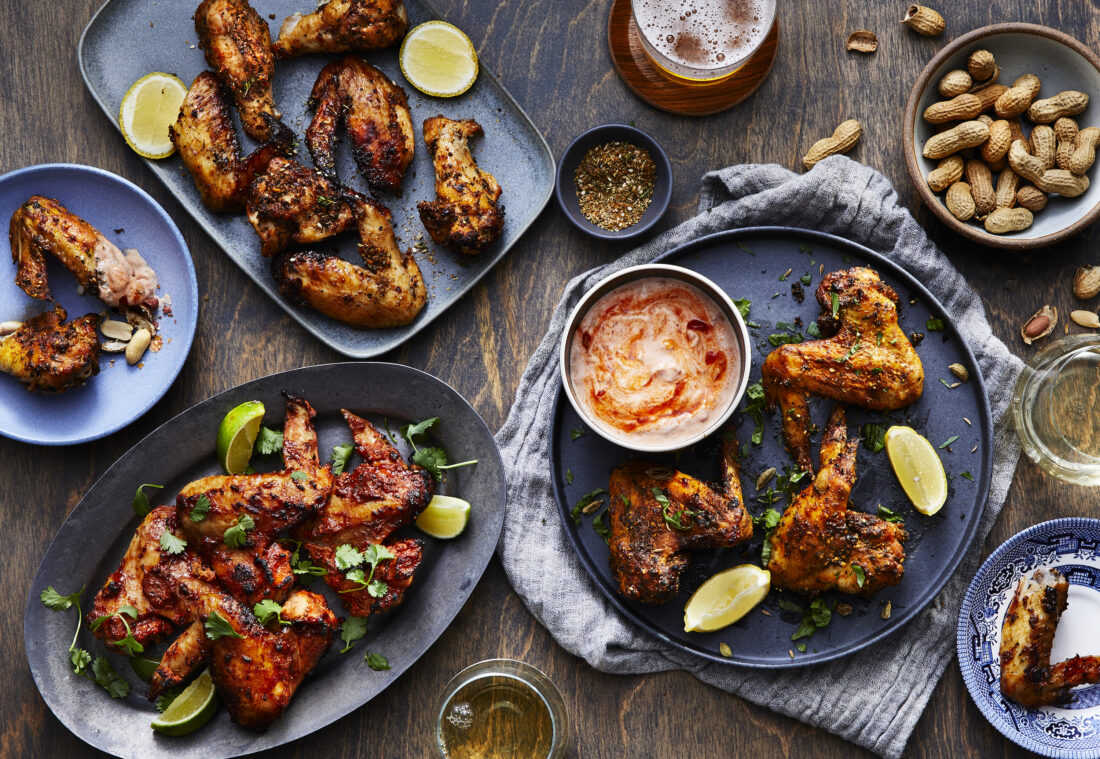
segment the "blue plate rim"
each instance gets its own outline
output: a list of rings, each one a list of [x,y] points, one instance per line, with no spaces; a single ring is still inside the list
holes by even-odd
[[[1050,532],[1086,528],[1100,533],[1100,519],[1088,517],[1063,517],[1033,525],[1017,533],[998,546],[982,564],[968,586],[963,598],[956,627],[956,657],[967,691],[972,701],[987,721],[1006,738],[1022,748],[1053,759],[1097,759],[1100,755],[1100,749],[1066,749],[1045,745],[1017,732],[1008,731],[1000,717],[983,698],[978,698],[978,676],[974,668],[965,663],[964,652],[968,650],[967,622],[980,585],[985,584],[996,565],[1007,553],[1025,541]]]
[[[646,632],[679,651],[724,665],[764,670],[780,670],[804,668],[845,657],[883,640],[899,630],[927,607],[955,573],[973,543],[988,500],[992,473],[992,415],[982,373],[976,370],[970,380],[976,380],[981,398],[982,464],[978,490],[980,494],[975,512],[968,521],[963,540],[925,593],[923,602],[913,604],[891,618],[888,626],[854,645],[793,660],[768,663],[739,658],[736,652],[729,658],[704,650],[689,647],[665,634],[628,606],[618,593],[604,585],[594,561],[584,549],[575,530],[570,527],[569,507],[556,473],[560,466],[555,444],[550,446],[549,472],[556,505],[564,530],[589,579],[618,612]],[[938,300],[916,277],[899,264],[863,245],[833,234],[805,228],[772,225],[739,228],[712,233],[675,247],[655,258],[654,263],[689,254],[695,248],[709,246],[717,241],[734,241],[741,238],[764,235],[787,235],[849,249],[903,280],[924,299],[931,309],[942,316],[947,329],[957,340],[972,366],[979,366],[972,350]],[[569,405],[563,388],[559,387],[551,420],[551,434],[558,429],[563,407]]]
[[[189,356],[197,326],[198,307],[198,288],[196,272],[190,250],[178,227],[162,206],[143,189],[128,179],[105,169],[83,164],[58,162],[31,165],[10,171],[0,176],[0,185],[19,178],[41,172],[61,170],[94,175],[116,183],[133,192],[151,208],[166,224],[183,254],[189,287],[188,296],[193,305],[191,316],[184,325],[185,345],[180,353],[181,357],[170,378],[148,403],[128,418],[102,431],[87,436],[61,439],[43,439],[0,429],[0,435],[16,441],[37,445],[48,446],[74,445],[98,440],[122,429],[139,419],[161,400],[178,377]]]

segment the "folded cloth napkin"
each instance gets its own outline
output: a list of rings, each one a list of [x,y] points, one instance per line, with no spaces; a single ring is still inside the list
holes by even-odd
[[[981,301],[899,201],[891,183],[877,171],[838,155],[799,175],[776,165],[735,165],[704,176],[698,215],[613,262],[570,280],[545,335],[521,379],[514,405],[497,438],[508,473],[508,508],[498,549],[510,582],[531,611],[562,646],[603,672],[636,674],[682,668],[707,683],[840,736],[885,757],[899,757],[944,668],[954,654],[954,629],[963,593],[979,562],[980,548],[1004,502],[1020,450],[1007,415],[1013,386],[1022,364],[991,331]],[[859,654],[819,666],[782,672],[762,672],[715,664],[673,649],[621,617],[588,579],[557,518],[548,466],[552,409],[560,387],[557,347],[568,314],[583,293],[605,276],[624,267],[644,263],[685,242],[720,230],[759,225],[790,225],[829,232],[864,245],[893,259],[921,281],[939,300],[974,353],[986,383],[995,426],[992,486],[974,545],[936,602],[887,640]]]

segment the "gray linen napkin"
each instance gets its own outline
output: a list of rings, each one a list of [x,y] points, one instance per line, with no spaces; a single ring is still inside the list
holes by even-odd
[[[714,686],[843,737],[885,757],[899,757],[954,649],[954,629],[962,595],[977,566],[981,545],[1003,505],[1020,450],[1006,413],[1021,364],[992,333],[979,298],[899,202],[890,182],[877,171],[837,155],[800,176],[776,165],[737,165],[704,176],[699,215],[613,262],[570,280],[544,337],[524,373],[508,418],[496,437],[508,472],[508,508],[498,549],[510,582],[531,611],[561,645],[603,672],[632,674],[681,669]],[[674,650],[618,615],[588,579],[563,531],[553,502],[548,465],[552,408],[560,388],[556,349],[567,315],[583,293],[614,270],[649,261],[683,242],[720,230],[757,225],[790,225],[834,233],[889,256],[918,278],[943,305],[976,356],[988,389],[994,422],[994,458],[991,491],[975,544],[936,602],[889,639],[860,654],[815,667],[784,672],[760,672],[712,663]]]

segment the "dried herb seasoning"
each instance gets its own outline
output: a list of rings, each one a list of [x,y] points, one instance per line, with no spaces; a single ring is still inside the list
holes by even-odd
[[[608,231],[618,231],[634,225],[639,221],[650,204],[656,183],[656,165],[648,151],[623,141],[613,141],[588,149],[574,173],[575,188],[581,211],[590,222]]]

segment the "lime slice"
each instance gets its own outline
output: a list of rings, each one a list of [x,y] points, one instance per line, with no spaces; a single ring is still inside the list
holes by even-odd
[[[132,669],[141,679],[148,682],[152,677],[159,665],[159,661],[140,657],[129,657],[129,661]]]
[[[686,604],[684,614],[684,632],[711,632],[727,626],[739,620],[764,599],[770,588],[770,572],[754,565],[744,564],[721,572],[711,577],[698,588]]]
[[[169,127],[177,120],[181,106],[188,89],[181,80],[173,75],[160,72],[153,72],[140,79],[132,85],[123,98],[119,113],[119,123],[126,142],[134,151],[146,158],[157,159],[172,155],[176,149],[169,136]]]
[[[930,442],[909,426],[891,426],[885,434],[885,447],[894,471],[903,489],[918,512],[930,516],[938,512],[945,503],[947,496],[947,480],[941,460]]]
[[[152,729],[166,735],[181,736],[195,731],[207,723],[216,711],[218,701],[215,687],[208,670],[204,670],[169,706],[151,725]]]
[[[416,519],[416,524],[418,528],[432,537],[444,539],[454,538],[463,532],[468,523],[471,506],[469,502],[458,498],[442,495],[435,495],[427,507]]]
[[[399,59],[401,71],[410,84],[423,93],[438,97],[454,97],[467,91],[474,83],[478,74],[478,58],[473,44],[461,30],[445,22],[437,20],[421,24],[408,32],[400,48]]]
[[[226,471],[231,474],[242,474],[246,472],[265,411],[264,405],[258,401],[249,401],[238,406],[227,413],[220,424],[217,435],[217,456]]]

